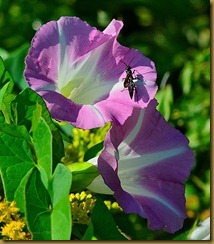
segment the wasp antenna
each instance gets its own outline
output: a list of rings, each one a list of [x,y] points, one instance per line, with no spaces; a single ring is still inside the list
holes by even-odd
[[[131,63],[135,58],[135,56],[134,56],[129,63],[129,67]]]
[[[118,62],[121,62],[127,66],[127,64],[121,60]]]
[[[129,63],[128,65],[124,62],[122,60],[118,61],[121,62],[127,66],[125,67],[129,67],[131,63],[134,59],[136,57],[133,57]]]

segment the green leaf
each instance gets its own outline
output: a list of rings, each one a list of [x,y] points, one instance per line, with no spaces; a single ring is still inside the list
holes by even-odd
[[[24,193],[26,178],[31,172],[35,165],[34,160],[32,156],[32,150],[31,143],[29,140],[29,136],[27,131],[24,126],[19,127],[15,125],[0,124],[0,168],[6,199],[9,201],[15,200],[17,203],[22,213],[24,210],[25,198]]]
[[[84,235],[86,231],[88,226],[84,224],[81,224],[75,223],[72,228],[72,233],[71,240],[81,240]]]
[[[71,124],[67,123],[62,125],[62,124],[55,120],[54,120],[56,124],[57,124],[61,134],[62,138],[64,142],[72,143],[73,139],[72,131],[74,127]]]
[[[11,122],[12,118],[11,111],[11,107],[10,105],[12,101],[16,96],[16,95],[12,93],[8,93],[8,91],[6,91],[3,98],[2,107],[1,109],[7,123],[9,124]]]
[[[32,124],[32,119],[34,111],[38,108],[38,103],[42,108],[42,117],[43,117],[50,128],[53,138],[53,168],[54,168],[64,155],[64,147],[61,135],[57,127],[53,122],[49,112],[44,101],[43,100],[38,94],[29,88],[24,89],[19,95],[18,94],[11,104],[12,108],[13,118],[14,123],[18,124],[19,125],[25,125],[28,130],[30,131]]]
[[[95,145],[88,150],[86,152],[84,156],[84,161],[86,161],[90,160],[90,159],[95,157],[103,148],[103,141]]]
[[[94,238],[94,231],[93,224],[91,221],[84,235],[81,240],[93,240]]]
[[[35,168],[33,172],[30,177],[26,187],[26,214],[28,227],[32,234],[34,240],[69,240],[71,233],[71,215],[69,199],[69,193],[71,182],[71,174],[66,168],[63,164],[58,164],[55,170],[52,180],[51,186],[52,190],[48,192],[41,179],[41,175],[39,170]]]
[[[9,55],[8,51],[0,47],[0,53],[2,58],[5,59],[9,56]],[[2,5],[1,6],[2,8]]]
[[[0,94],[0,109],[4,115],[7,123],[11,122],[10,121],[11,115],[10,105],[11,101],[15,98],[15,96],[12,91],[13,91],[14,84],[13,80],[11,76],[6,69],[2,59],[0,56],[0,89],[1,87]]]
[[[174,238],[172,239],[175,240],[187,240],[189,236],[190,232],[190,230],[186,231],[180,234]]]
[[[7,83],[1,88],[0,93],[0,110],[2,110],[3,102],[4,95],[5,95],[7,90],[10,83],[9,82]]]
[[[43,118],[41,117],[36,116],[33,121],[33,143],[36,156],[37,160],[38,167],[42,175],[42,180],[44,185],[48,188],[48,183],[52,174],[52,135],[50,130],[47,124]]]
[[[84,189],[92,182],[94,178],[98,176],[99,174],[98,168],[92,164],[87,162],[76,162],[78,163],[73,163],[69,165],[67,165],[68,168],[72,173],[73,178],[71,191],[79,191]]]
[[[51,212],[52,210],[50,196],[47,190],[43,184],[41,179],[39,169],[35,168],[30,176],[26,185],[26,218],[28,227],[32,235],[32,239],[35,240],[51,240]]]
[[[166,120],[169,120],[172,110],[173,98],[173,93],[172,88],[170,84],[168,84],[160,90],[158,92],[156,95],[156,98],[159,104],[157,108],[162,114]]]
[[[72,221],[70,204],[69,199],[69,194],[71,186],[72,176],[71,172],[66,168],[63,164],[59,163],[56,168],[53,176],[52,187],[52,192],[51,196],[52,202],[51,225],[52,235],[52,240],[70,240],[71,233],[72,229]]]
[[[9,135],[13,137],[16,137],[23,138],[29,142],[31,141],[31,140],[30,136],[28,132],[24,126],[19,126],[11,124],[6,124],[0,123],[0,132],[2,132]]]
[[[27,52],[29,48],[29,44],[23,44],[23,45],[14,51],[15,52],[10,53],[9,57],[5,60],[6,66],[7,66],[9,71],[12,75],[17,86],[22,90],[28,86],[28,85],[23,75],[25,64],[24,60],[27,54]]]
[[[52,133],[45,119],[41,117],[42,113],[42,106],[36,103],[31,115],[32,123],[31,131],[32,133],[32,139],[28,131],[24,125],[16,125],[0,124],[0,170],[4,187],[6,199],[10,201],[15,200],[22,213],[25,213],[27,220],[28,227],[32,234],[34,240],[69,240],[71,233],[71,216],[69,198],[69,194],[71,186],[71,172],[62,164],[58,164],[52,177]]]
[[[193,78],[192,80],[193,73],[194,68],[190,62],[187,62],[184,67],[182,71],[181,72],[180,76],[183,92],[184,95],[188,94],[190,92],[192,84]]]
[[[115,222],[110,212],[107,207],[100,198],[97,198],[95,205],[92,211],[91,219],[93,224],[95,236],[102,240],[127,240],[120,232],[117,227]]]
[[[32,123],[30,131],[30,133],[36,131],[36,129],[39,123],[40,119],[42,116],[42,106],[38,103],[36,103],[35,106],[35,110],[33,112],[32,116],[32,120],[31,124]]]
[[[7,70],[4,63],[2,58],[1,57],[0,55],[0,88],[2,88],[5,84],[9,83],[8,92],[12,92],[14,85],[13,79],[9,72]]]
[[[35,111],[37,104],[41,105],[43,109],[43,117],[51,124],[50,120],[51,120],[49,113],[44,102],[40,96],[32,90],[29,88],[24,89],[20,94],[18,94],[11,104],[12,108],[13,116],[13,122],[19,125],[25,125],[28,130],[30,130],[33,113]]]

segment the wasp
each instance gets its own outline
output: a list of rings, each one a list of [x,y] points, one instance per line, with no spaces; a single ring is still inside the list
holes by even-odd
[[[135,77],[134,76],[134,72],[136,71],[132,71],[132,70],[131,66],[130,66],[126,64],[123,61],[119,60],[126,65],[126,70],[125,68],[126,74],[126,76],[127,77],[123,78],[123,82],[124,88],[128,88],[129,93],[131,100],[133,97],[134,91],[134,89],[137,94],[137,92],[136,88],[137,88],[136,84],[135,83],[139,80]]]

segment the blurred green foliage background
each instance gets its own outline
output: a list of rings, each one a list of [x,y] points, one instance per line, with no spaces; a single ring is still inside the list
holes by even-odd
[[[170,0],[111,0],[105,1],[95,0],[91,1],[85,0],[0,0],[0,54],[3,58],[17,85],[17,91],[27,86],[23,77],[24,59],[36,30],[43,24],[52,20],[57,20],[62,16],[77,16],[86,21],[91,25],[103,30],[113,18],[124,21],[124,26],[118,40],[122,45],[138,49],[145,55],[155,62],[158,75],[157,82],[159,86],[157,97],[159,104],[158,108],[169,122],[185,134],[190,141],[190,145],[195,153],[195,164],[190,177],[187,181],[187,210],[189,218],[185,221],[184,228],[188,229],[195,221],[205,219],[210,213],[210,0],[180,0],[176,1]],[[143,221],[135,216],[131,216],[126,228],[130,236],[134,235],[136,239],[168,239],[170,234],[163,234],[159,236],[159,232],[154,233],[147,230]],[[118,222],[122,222],[123,217],[114,216]]]

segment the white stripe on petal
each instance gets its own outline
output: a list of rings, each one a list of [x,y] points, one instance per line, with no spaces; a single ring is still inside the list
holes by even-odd
[[[131,132],[119,146],[118,149],[121,155],[123,155],[123,152],[126,151],[127,147],[127,145],[129,145],[135,138],[139,132],[142,124],[143,122],[145,111],[145,109],[142,109],[140,113],[136,124],[132,130]]]
[[[189,149],[185,146],[181,147],[179,147],[161,151],[157,152],[149,153],[142,154],[144,155],[137,154],[133,151],[130,152],[129,157],[127,157],[127,155],[124,157],[122,156],[120,152],[119,151],[120,156],[119,167],[119,171],[122,175],[123,173],[123,172],[132,170],[138,172],[138,170],[142,169],[147,166],[149,166],[153,164],[158,163],[164,160],[177,155],[184,153],[184,152]]]
[[[132,178],[128,178],[121,180],[121,178],[120,177],[121,183],[121,185],[124,191],[128,192],[130,194],[134,197],[134,196],[145,197],[151,198],[160,203],[168,208],[177,215],[179,216],[180,215],[180,211],[172,206],[167,200],[162,197],[162,198],[158,195],[152,192],[145,189],[142,185],[138,184],[136,177],[138,177],[139,176],[135,176]]]
[[[97,167],[98,167],[98,160],[99,156],[96,156],[96,157],[89,159],[88,162],[92,164]]]
[[[87,189],[93,192],[101,194],[106,194],[113,195],[114,192],[104,183],[103,179],[100,175],[96,177],[87,187]]]
[[[105,95],[109,94],[112,88],[116,81],[107,81],[103,80],[102,74],[97,72],[98,63],[102,61],[100,57],[106,48],[107,48],[108,42],[101,45],[92,51],[88,53],[76,60],[74,60],[74,56],[71,48],[66,42],[64,36],[65,36],[62,29],[62,26],[59,25],[60,54],[58,76],[58,82],[57,80],[58,87],[62,95],[70,99],[78,104],[92,105],[102,97]],[[72,40],[72,45],[75,46],[75,41],[76,43],[75,36]],[[102,71],[105,72],[105,70]]]

